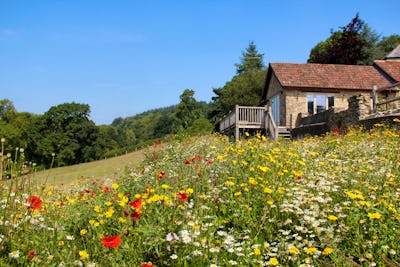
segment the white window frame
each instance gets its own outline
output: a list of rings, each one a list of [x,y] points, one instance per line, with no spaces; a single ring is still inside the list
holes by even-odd
[[[307,111],[309,115],[312,115],[317,114],[317,96],[324,96],[325,98],[325,110],[327,110],[331,107],[334,107],[335,105],[335,97],[333,94],[323,93],[307,93]],[[312,96],[313,98],[313,113],[311,114],[309,111],[309,106],[308,108],[309,100],[309,96]],[[331,106],[329,106],[329,97],[333,97],[333,105]]]

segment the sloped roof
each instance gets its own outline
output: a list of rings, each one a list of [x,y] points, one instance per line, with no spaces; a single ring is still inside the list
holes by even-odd
[[[385,77],[381,75],[377,69],[372,66],[346,65],[330,64],[305,64],[283,63],[270,63],[270,68],[275,74],[277,78],[283,87],[314,88],[361,90],[372,90],[373,86],[383,87],[391,84]]]
[[[400,61],[379,60],[377,60],[375,61],[374,62],[375,67],[376,66],[395,83],[396,82],[400,82]],[[400,50],[399,48],[399,52],[400,54]],[[399,45],[398,48],[400,47]]]
[[[400,58],[400,45],[399,45],[384,58],[386,59],[391,59],[396,58],[396,59]]]

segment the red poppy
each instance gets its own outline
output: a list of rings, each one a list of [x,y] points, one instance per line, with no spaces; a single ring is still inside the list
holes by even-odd
[[[108,193],[110,189],[109,187],[105,187],[104,192],[104,193]]]
[[[202,157],[200,155],[196,155],[198,156],[192,158],[192,162],[194,162],[198,161],[198,162],[202,160]]]
[[[338,134],[339,132],[339,128],[338,127],[334,127],[333,129],[334,135]]]
[[[139,266],[142,267],[154,267],[154,265],[150,262],[146,263],[144,263],[141,265]]]
[[[26,202],[30,204],[28,208],[29,209],[33,210],[37,210],[40,209],[41,206],[43,202],[42,201],[38,196],[31,196],[27,198]]]
[[[34,250],[31,250],[28,255],[28,257],[31,261],[32,259],[35,255],[35,254]]]
[[[185,164],[188,165],[190,164],[190,161],[189,160],[185,160]]]
[[[208,159],[205,161],[209,164],[211,164],[213,162],[212,159]]]
[[[106,237],[101,240],[102,244],[103,242],[104,247],[108,247],[112,248],[117,249],[118,245],[122,244],[121,243],[121,239],[120,236],[117,235],[117,236]]]
[[[181,201],[186,202],[187,200],[187,194],[179,192],[177,194],[177,198]]]
[[[135,200],[128,203],[131,207],[135,209],[139,209],[142,208],[142,200],[140,199],[135,199]]]
[[[161,171],[157,177],[157,179],[160,179],[164,177],[166,173],[165,171]]]

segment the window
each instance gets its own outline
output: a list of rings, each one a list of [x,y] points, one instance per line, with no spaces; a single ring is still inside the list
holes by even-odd
[[[330,107],[334,107],[334,96],[321,94],[310,94],[308,95],[307,96],[307,102],[308,114],[311,115],[322,112],[330,108]]]

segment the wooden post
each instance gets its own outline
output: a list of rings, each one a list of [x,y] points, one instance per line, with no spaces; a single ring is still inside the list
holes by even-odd
[[[239,140],[239,106],[237,105],[235,105],[235,139],[236,141]]]
[[[372,94],[373,100],[373,113],[376,113],[377,111],[377,86],[375,85],[374,84],[372,92],[373,96]]]

